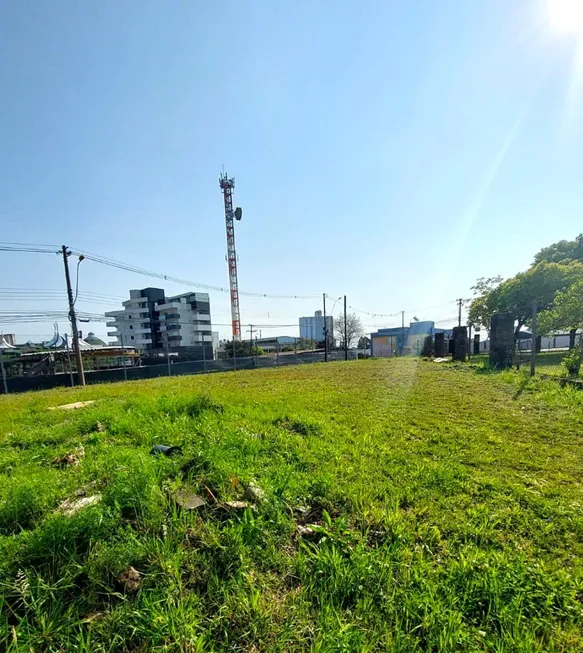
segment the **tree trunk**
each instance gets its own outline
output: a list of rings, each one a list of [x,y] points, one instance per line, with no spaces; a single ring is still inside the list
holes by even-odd
[[[569,349],[574,349],[576,345],[576,329],[571,329],[569,332]]]

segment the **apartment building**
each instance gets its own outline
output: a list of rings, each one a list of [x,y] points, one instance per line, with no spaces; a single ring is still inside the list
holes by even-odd
[[[123,310],[106,312],[105,316],[111,319],[105,324],[114,331],[108,331],[107,335],[116,339],[112,344],[131,346],[144,353],[153,354],[169,351],[176,354],[190,353],[197,357],[213,359],[213,341],[211,327],[210,298],[207,293],[187,293],[167,298],[163,289],[157,288],[145,288],[140,290],[130,290],[130,298],[122,303]]]
[[[210,349],[212,354],[213,342],[210,309],[210,301],[208,293],[187,293],[173,297],[167,298],[165,302],[156,306],[159,315],[160,331],[164,344],[168,341],[170,348],[185,347],[200,347],[204,344],[206,349]]]

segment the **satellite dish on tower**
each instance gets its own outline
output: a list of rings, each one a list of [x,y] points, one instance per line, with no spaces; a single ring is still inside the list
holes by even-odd
[[[235,219],[239,221],[241,220],[242,216],[242,211],[241,207],[237,207],[235,210]]]

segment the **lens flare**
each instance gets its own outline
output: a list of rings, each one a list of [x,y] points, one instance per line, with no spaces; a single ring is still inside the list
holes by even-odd
[[[547,10],[550,28],[554,31],[569,34],[577,34],[583,36],[583,0],[547,0]]]

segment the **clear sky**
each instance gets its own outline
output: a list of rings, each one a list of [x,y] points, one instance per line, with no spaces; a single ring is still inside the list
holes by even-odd
[[[326,0],[311,2],[165,0],[16,0],[0,3],[0,241],[68,245],[175,276],[220,286],[228,286],[222,197],[217,183],[222,164],[236,178],[235,201],[245,212],[236,227],[240,289],[263,293],[314,295],[314,300],[241,299],[242,323],[297,324],[297,317],[320,309],[322,291],[335,298],[346,293],[349,305],[375,314],[408,310],[407,318],[445,319],[455,315],[455,297],[467,297],[477,276],[511,275],[527,267],[538,248],[583,231],[583,98],[582,15],[576,16],[578,0]],[[0,253],[1,288],[63,290],[62,299],[0,300],[0,309],[66,309],[62,266],[56,255]],[[124,298],[130,288],[163,285],[170,294],[189,289],[84,261],[80,270],[80,290]],[[214,323],[229,324],[228,294],[211,294]],[[7,333],[51,335],[49,323],[0,326]],[[367,327],[390,325],[401,319],[362,316]],[[80,303],[81,310],[99,312],[120,307],[113,304]],[[107,328],[97,323],[90,328],[103,335]],[[281,333],[297,333],[297,329],[282,326]]]

